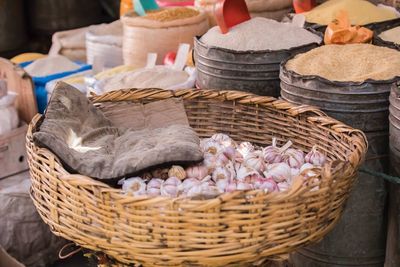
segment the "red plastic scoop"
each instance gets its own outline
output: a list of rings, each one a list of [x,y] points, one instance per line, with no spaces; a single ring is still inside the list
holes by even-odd
[[[222,33],[228,33],[229,29],[236,25],[251,19],[245,0],[218,0],[215,6],[215,15],[217,23],[220,28]]]

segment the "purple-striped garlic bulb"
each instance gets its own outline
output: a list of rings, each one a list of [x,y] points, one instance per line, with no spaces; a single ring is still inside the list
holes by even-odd
[[[236,149],[232,146],[228,146],[224,148],[222,153],[230,160],[235,160],[237,153],[238,153]]]
[[[216,167],[220,166],[224,166],[230,161],[228,157],[223,153],[219,153],[221,154],[216,155],[215,164]]]
[[[180,191],[180,187],[182,183],[180,179],[176,177],[170,177],[162,183],[160,190],[162,196],[172,197],[176,197],[179,195]]]
[[[273,178],[277,183],[285,181],[290,181],[292,177],[291,172],[292,174],[292,171],[289,165],[283,162],[281,163],[277,163],[271,164],[267,166],[265,171],[264,172],[264,176],[267,178]]]
[[[222,152],[224,147],[223,146],[223,145],[219,143],[219,142],[209,138],[207,139],[203,139],[201,143],[200,142],[200,147],[205,154],[217,155],[218,154]]]
[[[253,185],[254,189],[260,189],[262,185],[265,181],[266,180],[263,176],[259,175],[252,175],[245,181],[248,182]]]
[[[283,161],[288,164],[291,168],[297,168],[299,169],[304,163],[304,154],[301,150],[289,148],[289,149],[286,150],[283,155]]]
[[[235,180],[231,180],[231,182],[230,180],[226,187],[225,192],[233,192],[237,190],[237,182]]]
[[[220,192],[216,186],[215,185],[215,184],[207,182],[203,182],[193,187],[187,192],[185,196],[190,197],[202,196],[209,197],[214,197],[220,194]]]
[[[186,171],[186,176],[189,178],[195,178],[199,180],[200,180],[207,176],[209,171],[207,167],[201,164],[199,165],[195,165],[187,168]]]
[[[214,134],[210,139],[214,140],[218,142],[224,146],[224,147],[235,146],[237,146],[236,145],[232,138],[231,139],[228,135],[221,133],[216,133],[218,134]]]
[[[237,150],[243,157],[244,159],[250,152],[254,151],[254,146],[249,142],[244,142],[240,143],[237,149]]]
[[[230,179],[218,179],[215,184],[221,194],[222,193],[227,192],[228,186],[230,185],[231,181]]]
[[[248,166],[241,164],[236,170],[236,179],[239,181],[245,182],[250,176],[255,175],[259,175],[259,172],[256,170]]]
[[[324,155],[320,152],[317,150],[317,146],[315,144],[312,149],[305,157],[305,162],[308,163],[312,164],[316,166],[321,166],[325,163],[326,159],[325,155]]]
[[[243,164],[259,172],[263,172],[265,168],[265,165],[263,153],[262,151],[257,150],[249,153],[247,155],[244,159]]]
[[[268,179],[264,179],[262,184],[260,185],[258,189],[260,189],[264,190],[268,192],[275,192],[279,191],[278,185],[277,184],[274,180],[273,178],[266,178]]]
[[[161,185],[165,181],[159,178],[153,178],[148,182],[146,190],[146,194],[153,197],[161,195],[160,188],[161,190]]]
[[[228,180],[232,179],[232,175],[234,175],[227,169],[229,168],[223,167],[218,167],[213,171],[212,175],[212,179],[215,183],[216,182],[219,180],[229,179]]]
[[[142,178],[138,177],[133,177],[135,178],[130,178],[126,180],[124,180],[122,186],[122,190],[126,193],[135,196],[145,195],[146,193],[146,184]]]
[[[272,145],[264,148],[263,151],[264,161],[267,163],[271,164],[275,163],[279,163],[283,161],[283,154],[292,144],[291,140],[290,142],[289,140],[284,146],[280,147],[277,146],[276,142],[276,138],[273,138],[272,143]]]
[[[195,178],[188,178],[184,180],[183,181],[179,188],[179,191],[183,192],[185,194],[192,188],[201,184],[200,180],[199,180]]]

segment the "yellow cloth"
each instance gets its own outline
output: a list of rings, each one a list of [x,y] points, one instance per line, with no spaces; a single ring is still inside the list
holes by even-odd
[[[380,22],[397,18],[396,12],[385,8],[378,7],[371,3],[367,1],[363,0],[329,0],[310,11],[304,14],[306,17],[306,21],[312,23],[316,23],[322,25],[326,25],[333,21],[338,14],[340,10],[344,10],[348,13],[350,21],[352,25],[363,25],[375,22]]]
[[[16,56],[11,59],[10,61],[16,64],[19,64],[24,62],[31,61],[45,57],[46,55],[39,53],[23,53],[21,54]]]

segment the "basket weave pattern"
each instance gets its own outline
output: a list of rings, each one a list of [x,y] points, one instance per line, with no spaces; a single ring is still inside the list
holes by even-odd
[[[30,125],[27,137],[28,158],[32,180],[31,196],[41,216],[54,233],[89,249],[103,252],[123,263],[138,263],[147,266],[211,266],[244,265],[258,262],[266,258],[271,259],[287,254],[297,248],[319,240],[332,229],[343,211],[343,206],[356,179],[356,170],[363,159],[367,148],[366,138],[362,132],[351,128],[329,117],[314,107],[293,105],[287,102],[270,97],[262,97],[236,91],[191,90],[168,91],[156,89],[116,91],[91,99],[103,112],[122,112],[127,102],[145,103],[180,96],[184,101],[186,111],[191,125],[201,137],[208,137],[217,132],[228,133],[235,141],[248,141],[265,146],[272,143],[272,137],[276,137],[280,145],[291,139],[296,148],[308,150],[315,144],[332,160],[326,164],[319,175],[321,182],[318,191],[310,191],[315,185],[312,181],[304,185],[297,183],[286,193],[266,193],[259,191],[241,191],[225,194],[213,199],[182,199],[134,197],[123,195],[121,191],[85,176],[68,174],[59,161],[49,150],[36,147],[32,140],[32,131],[40,117],[36,116]]]

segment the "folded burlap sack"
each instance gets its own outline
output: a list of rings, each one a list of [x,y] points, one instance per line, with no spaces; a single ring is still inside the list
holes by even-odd
[[[46,111],[33,135],[36,145],[47,148],[56,154],[70,172],[78,173],[112,183],[122,177],[128,177],[151,167],[166,164],[180,163],[180,164],[197,162],[202,160],[203,156],[199,146],[199,138],[194,130],[189,125],[177,124],[165,125],[161,128],[146,128],[142,129],[117,127],[78,90],[67,84],[60,82],[55,89]],[[160,115],[173,117],[175,114],[161,114]],[[127,116],[126,120],[136,120],[131,116]]]

